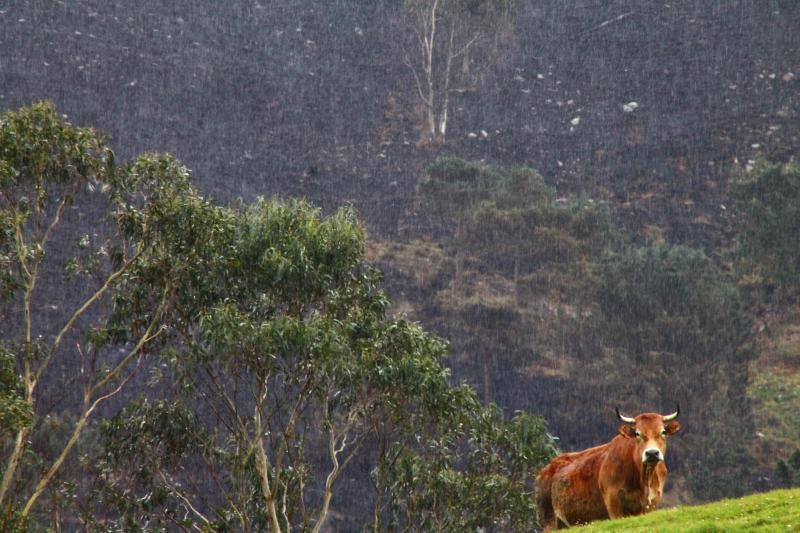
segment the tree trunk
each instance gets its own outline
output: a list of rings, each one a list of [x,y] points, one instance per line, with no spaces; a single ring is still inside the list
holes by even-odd
[[[269,460],[266,453],[263,437],[264,433],[261,412],[268,390],[264,380],[259,379],[258,388],[258,398],[255,405],[253,417],[254,427],[254,433],[252,444],[255,454],[255,466],[258,474],[263,497],[269,516],[272,533],[281,533],[282,530],[276,505],[276,496],[270,484],[269,476],[271,468]],[[247,437],[246,433],[242,436]]]
[[[442,93],[442,102],[440,114],[438,133],[440,142],[444,143],[446,135],[449,101],[450,83],[452,66],[452,62],[455,56],[454,48],[455,24],[455,17],[451,18],[449,41],[446,57],[446,61],[444,77],[444,85]]]
[[[265,503],[267,507],[273,533],[281,533],[281,528],[275,501],[275,496],[270,486],[269,477],[269,467],[260,430],[255,436],[256,442],[256,469],[259,475],[262,492]],[[260,417],[257,425],[257,429],[261,430],[260,423]]]
[[[21,428],[17,433],[14,448],[10,456],[0,487],[0,505],[2,505],[13,480],[17,469],[18,468],[25,450],[29,431],[28,428]]]
[[[438,0],[433,3],[430,13],[429,32],[427,36],[425,50],[425,68],[427,81],[428,97],[427,101],[428,115],[428,134],[431,140],[435,139],[436,135],[435,102],[436,102],[435,93],[434,66],[434,56],[436,32],[436,25],[438,14]]]

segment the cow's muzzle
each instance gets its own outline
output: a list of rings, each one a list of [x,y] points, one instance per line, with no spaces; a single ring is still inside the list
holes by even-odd
[[[663,460],[663,456],[660,450],[656,448],[652,448],[644,451],[642,459],[644,463],[648,463],[652,464]]]

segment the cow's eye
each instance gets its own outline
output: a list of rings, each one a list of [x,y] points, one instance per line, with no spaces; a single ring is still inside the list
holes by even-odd
[[[661,434],[662,437],[667,435],[665,434],[667,434],[666,429],[662,429]]]
[[[635,435],[637,438],[641,438],[642,436],[641,432],[638,430],[635,431]]]

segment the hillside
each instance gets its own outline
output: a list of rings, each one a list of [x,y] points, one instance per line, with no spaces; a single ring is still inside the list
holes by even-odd
[[[75,126],[91,126],[107,136],[120,164],[144,152],[171,152],[191,171],[192,181],[208,200],[230,207],[260,197],[304,197],[327,214],[352,205],[368,235],[367,259],[382,270],[393,316],[407,318],[447,340],[451,383],[472,385],[484,402],[496,402],[507,418],[519,410],[543,416],[562,449],[576,450],[604,442],[617,432],[616,405],[627,412],[672,411],[679,401],[687,431],[671,442],[669,501],[692,503],[778,487],[775,463],[800,449],[800,319],[797,292],[775,290],[758,272],[745,270],[739,256],[743,215],[730,190],[736,176],[747,175],[763,160],[785,163],[800,154],[800,2],[662,0],[635,7],[624,1],[508,1],[509,10],[496,20],[469,20],[471,49],[454,57],[447,138],[425,139],[419,47],[407,1],[160,1],[80,0],[56,3],[22,0],[0,6],[0,112],[48,99]],[[371,465],[366,459],[345,475],[336,526],[361,527]],[[53,329],[75,297],[56,276],[37,286],[35,307]],[[79,236],[93,234],[93,208],[69,210],[64,223]],[[58,391],[76,357],[48,377],[45,389]],[[18,324],[13,317],[0,323],[0,335],[13,337]],[[774,242],[791,242],[797,232],[776,232]],[[48,272],[60,273],[57,253]],[[704,451],[722,442],[711,459]]]
[[[599,522],[576,530],[590,532],[622,531],[631,532],[724,532],[783,531],[793,531],[800,527],[800,489],[775,491],[736,499],[725,500],[700,506],[690,506],[662,510],[640,517],[627,518],[619,520]]]
[[[151,150],[172,152],[194,170],[205,190],[223,200],[260,194],[302,194],[329,208],[352,201],[379,235],[391,235],[416,223],[409,202],[425,167],[438,156],[450,155],[507,165],[523,164],[536,169],[561,190],[612,194],[621,222],[642,238],[657,228],[659,239],[711,246],[726,235],[726,180],[731,169],[757,157],[786,160],[797,147],[798,65],[796,28],[800,9],[795,2],[776,2],[768,9],[753,1],[710,3],[699,0],[660,2],[632,11],[622,2],[521,2],[510,24],[495,35],[484,37],[453,94],[449,142],[435,150],[417,150],[418,98],[412,71],[403,62],[417,47],[399,4],[390,2],[234,2],[222,7],[206,2],[136,3],[81,0],[53,10],[36,2],[15,2],[0,12],[4,30],[0,36],[0,108],[14,108],[38,99],[51,99],[75,122],[91,124],[111,135],[122,157]]]

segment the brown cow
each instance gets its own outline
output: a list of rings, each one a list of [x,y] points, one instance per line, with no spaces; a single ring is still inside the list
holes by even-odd
[[[611,442],[579,452],[560,454],[539,472],[536,481],[536,501],[540,525],[547,531],[554,528],[588,523],[595,520],[642,514],[656,509],[660,501],[667,473],[665,463],[666,437],[680,431],[681,423],[677,420],[679,409],[675,413],[664,416],[654,413],[643,413],[634,418],[624,417],[617,408],[617,416],[625,423],[619,429],[619,434]]]

